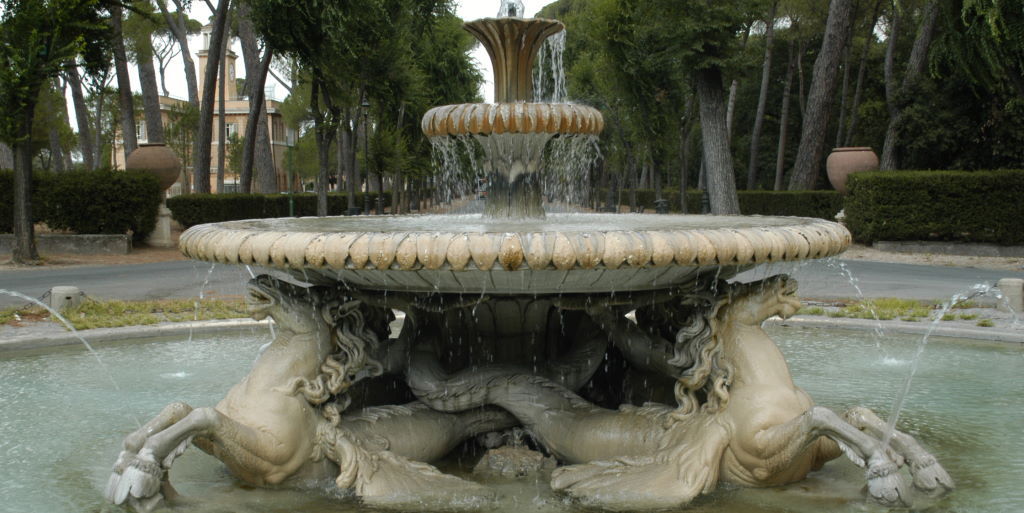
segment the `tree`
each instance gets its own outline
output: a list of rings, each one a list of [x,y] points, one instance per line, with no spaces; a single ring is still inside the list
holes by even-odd
[[[199,113],[199,122],[193,170],[193,186],[196,193],[210,193],[210,175],[213,114],[217,78],[220,67],[221,53],[217,50],[222,47],[228,31],[226,25],[229,0],[220,0],[214,14],[213,27],[210,44],[210,50],[206,68],[204,72],[204,88]]]
[[[33,150],[31,140],[36,105],[43,86],[76,56],[82,53],[93,70],[104,60],[104,44],[107,29],[101,17],[101,5],[95,0],[54,0],[43,2],[36,0],[3,0],[0,15],[0,119],[0,140],[12,147],[14,155],[14,192],[13,224],[15,240],[12,260],[16,263],[34,263],[38,261],[38,253],[35,245],[30,196]]]
[[[765,33],[765,48],[762,69],[762,76],[754,125],[752,132],[748,164],[747,189],[755,189],[758,179],[758,162],[759,142],[763,127],[764,118],[767,105],[768,90],[770,82],[774,36],[774,28],[776,21],[776,12],[779,0],[773,0],[768,15],[765,19],[766,28]]]
[[[156,17],[148,0],[136,0],[132,5],[132,10],[122,26],[130,57],[135,61],[139,75],[143,101],[144,120],[146,128],[146,140],[151,143],[164,143],[163,124],[160,105],[156,70],[153,63],[154,56],[153,37],[162,28],[161,19]]]
[[[244,142],[244,147],[241,153],[240,192],[247,193],[251,191],[254,173],[256,178],[256,190],[263,193],[276,193],[278,188],[276,172],[272,158],[270,147],[267,113],[265,106],[265,85],[274,51],[267,46],[261,57],[248,3],[242,2],[238,4],[237,25],[246,71],[245,92],[249,99],[250,107]]]
[[[904,109],[898,104],[924,72],[927,64],[929,50],[934,34],[939,11],[938,0],[931,0],[926,4],[910,56],[901,83],[897,87],[893,61],[893,50],[898,33],[896,20],[893,22],[890,34],[889,49],[887,53],[885,72],[886,90],[886,100],[890,117],[880,162],[880,170],[893,170],[899,166],[897,151],[899,143],[899,128],[904,118]],[[894,19],[899,20],[901,16]]]
[[[797,155],[789,185],[789,190],[801,190],[814,189],[818,180],[824,157],[826,131],[837,84],[837,72],[843,51],[847,43],[852,25],[852,0],[831,0],[828,18],[820,52],[815,62],[812,81],[808,94],[807,105]]]
[[[117,83],[121,129],[124,153],[128,155],[136,149],[138,144],[136,135],[135,116],[135,109],[128,69],[128,58],[124,40],[123,21],[123,11],[121,2],[113,2],[110,8],[110,22],[113,30],[112,47]]]

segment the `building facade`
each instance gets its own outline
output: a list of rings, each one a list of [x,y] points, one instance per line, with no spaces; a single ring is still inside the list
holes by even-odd
[[[239,94],[236,77],[237,55],[229,50],[224,61],[227,72],[225,84],[225,154],[224,190],[217,190],[218,163],[220,147],[219,82],[215,84],[215,104],[213,115],[213,132],[211,144],[210,190],[214,192],[234,192],[238,190],[238,176],[232,172],[230,163],[231,145],[235,142],[240,143],[245,134],[250,106],[249,98]],[[280,110],[281,102],[274,97],[274,86],[268,86],[265,92],[265,106],[267,114],[270,149],[280,191],[288,190],[288,174],[285,161],[285,152],[295,139],[294,131],[286,127]],[[162,121],[166,131],[178,114],[189,103],[184,99],[160,96],[159,100]],[[201,48],[196,55],[199,96],[203,95],[205,70],[209,54],[210,25],[203,28]],[[123,170],[126,157],[122,139],[118,136],[115,140],[115,147],[112,153],[112,167]],[[136,136],[140,145],[149,141],[141,108],[137,113],[136,126]],[[184,186],[191,182],[185,175],[168,191],[172,195],[183,193]],[[183,170],[183,174],[192,172],[191,167]]]

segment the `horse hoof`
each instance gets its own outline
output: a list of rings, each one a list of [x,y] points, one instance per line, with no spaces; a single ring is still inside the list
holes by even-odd
[[[887,506],[908,506],[909,504],[906,499],[908,496],[906,486],[896,466],[890,463],[873,466],[867,471],[868,483],[868,494],[876,501]]]
[[[954,483],[952,478],[938,462],[931,458],[930,460],[919,464],[916,463],[911,466],[911,472],[913,476],[913,484],[915,488],[927,493],[944,493],[954,488]]]
[[[144,449],[141,454],[122,453],[109,480],[105,494],[110,502],[117,505],[124,504],[130,497],[134,499],[148,499],[159,494],[164,469],[155,461],[151,452]],[[119,473],[118,469],[123,469]]]

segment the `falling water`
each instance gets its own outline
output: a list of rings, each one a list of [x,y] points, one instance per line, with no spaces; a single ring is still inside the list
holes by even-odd
[[[567,92],[563,57],[566,44],[566,31],[564,30],[547,38],[539,51],[533,74],[534,98],[536,102],[559,103],[565,103],[568,97]]]
[[[29,302],[46,310],[55,319],[65,326],[84,346],[94,358],[116,391],[121,392],[121,388],[114,378],[109,368],[102,359],[98,353],[88,341],[78,333],[70,322],[63,316],[59,312],[37,299],[18,292],[0,289],[0,294],[18,298]],[[137,425],[141,426],[140,420],[133,417]]]
[[[935,315],[928,330],[919,343],[912,359],[910,369],[902,388],[895,399],[882,442],[882,447],[888,447],[914,378],[917,371],[925,349],[931,336],[945,315],[956,306],[973,298],[990,294],[993,290],[990,284],[976,284],[965,294],[954,294],[949,300],[945,302]],[[997,299],[1001,299],[1002,293],[996,293]]]
[[[525,17],[525,6],[521,0],[502,0],[497,17],[501,18],[510,17],[518,17],[520,18]]]

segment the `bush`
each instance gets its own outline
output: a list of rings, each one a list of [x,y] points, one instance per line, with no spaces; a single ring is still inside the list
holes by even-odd
[[[285,194],[191,194],[176,196],[167,200],[168,207],[177,221],[186,227],[207,223],[239,220],[287,217],[289,213],[289,197]],[[317,208],[317,198],[315,194],[307,193],[293,194],[296,217],[315,216]],[[328,215],[343,215],[348,208],[347,195],[343,193],[330,193],[328,197]],[[365,200],[365,195],[357,192],[356,205],[363,208]],[[390,193],[386,191],[384,195],[385,207],[390,204]],[[375,206],[377,193],[370,193],[370,201]]]
[[[74,171],[51,175],[47,184],[36,192],[46,206],[42,219],[53,229],[70,231],[83,234],[123,234],[131,231],[135,240],[142,240],[154,229],[161,196],[159,184],[155,177],[144,172],[108,170]]]
[[[995,171],[912,171],[859,173],[851,175],[848,185],[849,192],[845,202],[846,223],[857,241],[868,243],[880,240],[919,240],[981,242],[1009,245],[1024,243],[1024,172],[1019,170]]]
[[[792,216],[819,218],[833,220],[843,207],[843,197],[835,191],[816,190],[812,191],[780,191],[742,190],[737,192],[742,215]],[[637,189],[637,203],[649,211],[654,210],[656,197],[654,189]],[[701,209],[702,195],[700,190],[687,190],[687,208],[689,214],[699,214]],[[662,193],[663,199],[667,200],[671,211],[679,212],[679,194],[677,189],[667,188]],[[621,197],[622,203],[628,203],[628,190],[623,190]],[[605,196],[599,196],[602,206]]]
[[[0,170],[0,233],[11,233],[13,229],[13,200],[14,174],[12,170]],[[44,220],[46,211],[46,205],[39,191],[47,186],[52,175],[44,172],[33,172],[31,203],[33,222],[40,222]]]

